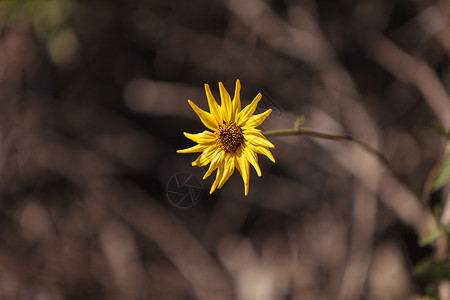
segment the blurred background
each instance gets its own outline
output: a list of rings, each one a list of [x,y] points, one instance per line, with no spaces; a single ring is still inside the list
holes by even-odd
[[[429,283],[413,275],[416,264],[433,253],[431,247],[418,247],[418,239],[433,223],[429,205],[441,205],[448,221],[450,213],[445,205],[449,191],[445,188],[428,197],[427,177],[442,153],[445,141],[431,126],[437,120],[450,129],[450,99],[447,92],[450,81],[450,1],[401,0],[350,0],[328,1],[296,0],[198,0],[194,1],[122,0],[0,0],[0,298],[7,299],[417,299],[431,292]],[[201,179],[206,169],[191,166],[197,155],[175,153],[194,144],[182,132],[198,133],[205,129],[187,102],[187,98],[207,110],[203,84],[207,82],[218,100],[218,81],[222,81],[232,95],[237,77],[242,81],[242,104],[247,104],[261,91],[264,96],[257,112],[274,109],[261,130],[292,128],[298,115],[305,114],[305,126],[332,133],[349,135],[376,148],[392,163],[389,171],[376,158],[351,144],[296,136],[271,138],[276,164],[260,155],[261,178],[252,169],[249,195],[245,198],[243,182],[237,171],[220,190],[208,195],[213,178]]]

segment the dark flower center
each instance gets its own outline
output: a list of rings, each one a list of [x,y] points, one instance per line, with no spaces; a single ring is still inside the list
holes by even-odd
[[[221,147],[224,151],[229,152],[235,152],[242,143],[244,139],[241,128],[237,126],[234,122],[228,122],[227,124],[224,120],[223,124],[219,125],[218,129],[214,133],[216,137],[216,144]]]

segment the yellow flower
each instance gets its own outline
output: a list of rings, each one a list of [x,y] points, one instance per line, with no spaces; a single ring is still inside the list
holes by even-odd
[[[221,82],[219,82],[219,87],[221,99],[221,106],[217,103],[212,94],[209,85],[205,83],[205,89],[209,106],[210,113],[202,110],[190,100],[187,100],[204,125],[211,130],[196,134],[191,134],[184,132],[185,136],[198,144],[192,147],[176,151],[179,153],[188,153],[201,152],[200,156],[191,165],[202,167],[210,163],[208,170],[202,179],[206,179],[213,171],[217,169],[216,178],[211,188],[210,193],[214,192],[216,188],[220,189],[223,185],[234,172],[235,167],[238,169],[243,179],[245,188],[245,195],[248,195],[249,183],[249,162],[254,167],[258,175],[261,176],[261,171],[258,162],[258,154],[266,155],[271,161],[276,162],[268,148],[274,148],[274,145],[267,140],[260,130],[256,129],[266,118],[273,111],[270,109],[261,114],[253,115],[258,103],[262,97],[260,92],[251,103],[241,110],[240,93],[241,86],[238,78],[233,101]]]

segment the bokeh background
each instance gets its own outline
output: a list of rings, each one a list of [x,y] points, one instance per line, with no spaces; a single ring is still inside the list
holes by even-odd
[[[450,128],[450,99],[447,92],[450,81],[450,5],[449,1],[401,0],[350,0],[328,1],[296,0],[197,0],[193,1],[123,0],[0,0],[0,298],[5,299],[244,299],[418,299],[429,292],[429,284],[413,275],[414,266],[433,252],[430,247],[418,247],[418,239],[432,223],[427,194],[419,199],[429,173],[443,152],[444,139],[431,126],[435,120]],[[220,190],[209,196],[212,179],[201,180],[205,169],[190,166],[196,155],[176,154],[176,150],[194,145],[181,133],[197,133],[205,129],[187,103],[188,98],[204,109],[208,108],[202,84],[209,83],[218,100],[219,80],[232,94],[237,77],[242,81],[242,104],[247,104],[261,91],[264,95],[259,112],[271,107],[274,111],[261,128],[265,130],[292,128],[298,115],[305,115],[304,125],[335,134],[350,135],[376,148],[389,159],[393,170],[388,170],[374,157],[351,144],[299,136],[271,138],[276,164],[261,156],[259,160],[263,174],[259,179],[252,169],[249,195],[245,198],[242,180],[237,171]],[[431,203],[441,204],[448,221],[447,189],[432,194]],[[176,195],[195,202],[187,209],[173,204]],[[192,187],[173,185],[184,176],[191,177]]]

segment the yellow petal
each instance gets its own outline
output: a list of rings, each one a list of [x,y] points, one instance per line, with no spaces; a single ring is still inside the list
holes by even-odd
[[[218,124],[222,124],[223,118],[222,120],[222,115],[219,104],[216,101],[211,92],[210,88],[208,84],[205,84],[205,90],[207,97],[210,112],[215,119]]]
[[[188,102],[195,112],[199,117],[202,122],[205,126],[213,131],[217,130],[218,126],[218,124],[214,117],[209,113],[201,109],[190,100],[188,100]]]
[[[269,116],[272,111],[272,109],[268,109],[268,110],[260,114],[254,115],[250,117],[246,123],[242,126],[244,128],[242,129],[250,128],[254,128],[258,126],[263,123],[265,119]]]
[[[232,109],[231,103],[231,99],[228,93],[221,82],[219,82],[219,87],[221,99],[221,107],[224,121],[228,122],[229,121],[234,121],[234,115]]]
[[[249,164],[247,160],[242,156],[237,156],[237,161],[236,166],[241,174],[241,175],[243,179],[245,190],[245,196],[249,195],[248,194],[249,184]]]
[[[205,146],[203,145],[198,144],[194,146],[189,148],[178,150],[177,149],[177,153],[188,153],[203,152],[205,150]]]
[[[255,146],[262,146],[268,148],[275,148],[275,147],[271,142],[267,140],[263,134],[259,132],[249,130],[245,130],[243,133],[246,140]]]
[[[256,109],[258,103],[261,99],[262,97],[263,96],[259,93],[249,105],[248,105],[239,113],[237,122],[239,127],[240,126],[241,126],[247,122]]]
[[[260,147],[260,146],[262,147],[271,148],[275,148],[275,146],[269,141],[263,137],[259,137],[253,136],[250,138],[248,138],[248,141],[255,146]]]
[[[220,166],[219,167],[217,170],[216,178],[212,186],[211,185],[210,194],[212,194],[214,192],[219,182],[222,177],[223,173],[223,168],[224,167]]]
[[[208,164],[213,158],[215,147],[208,147],[202,154],[201,153],[193,163],[192,161],[192,166],[197,166],[202,167]]]
[[[233,156],[227,156],[226,159],[224,166],[224,173],[218,185],[219,190],[234,172],[235,166],[235,157]]]
[[[191,134],[184,132],[183,133],[186,137],[199,144],[210,144],[215,142],[215,137],[213,133],[208,131],[203,131],[203,132],[196,134]]]
[[[245,145],[250,148],[253,152],[267,156],[274,164],[275,162],[275,160],[273,156],[269,150],[267,148],[259,146],[255,146],[251,144],[246,142]]]
[[[224,159],[225,152],[224,151],[220,149],[216,149],[214,152],[209,168],[203,177],[203,180],[210,176],[211,173],[217,168],[218,168],[221,163],[223,163]]]
[[[244,151],[243,149],[243,154],[246,160],[250,162],[255,169],[259,178],[262,174],[258,163],[258,159],[257,155],[248,147],[245,147]]]
[[[232,102],[232,106],[234,109],[234,113],[236,117],[239,113],[241,109],[240,93],[241,87],[240,80],[238,79],[237,78],[236,82],[234,98]]]

